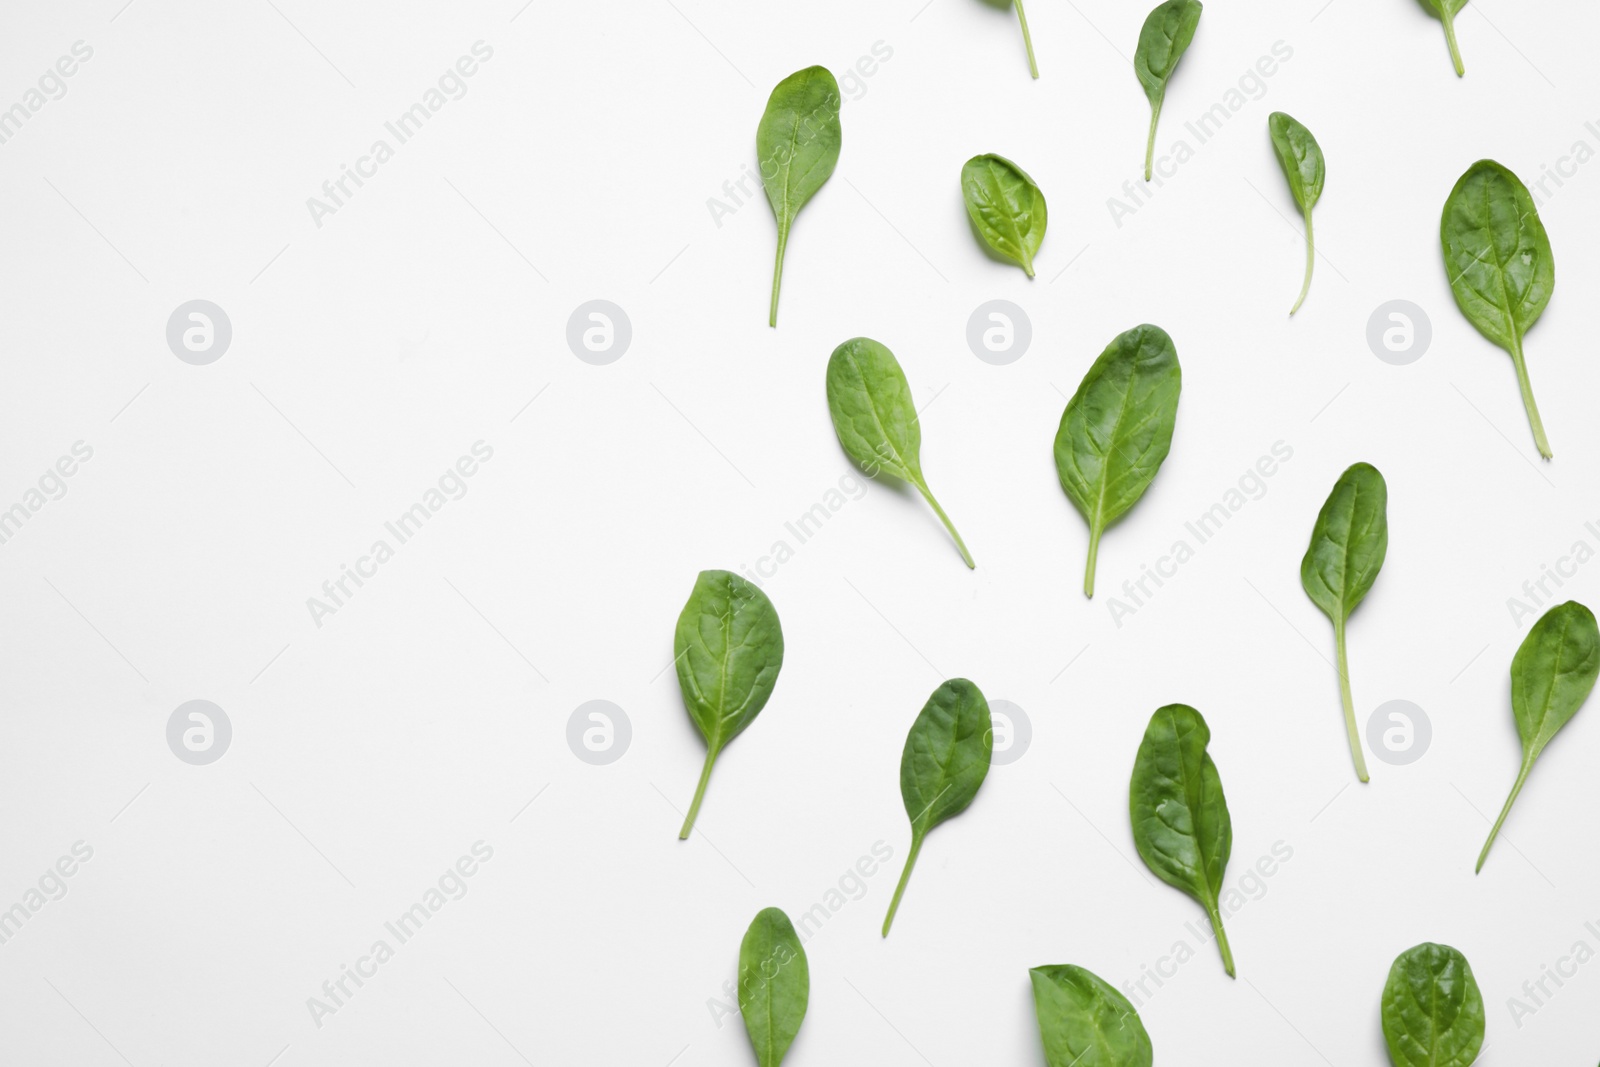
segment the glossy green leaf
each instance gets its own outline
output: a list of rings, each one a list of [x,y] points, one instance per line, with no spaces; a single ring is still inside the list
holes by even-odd
[[[1308,129],[1286,113],[1274,112],[1269,117],[1269,133],[1274,149],[1295,201],[1302,213],[1306,232],[1306,263],[1303,287],[1290,315],[1298,311],[1308,293],[1312,277],[1315,256],[1312,220],[1312,209],[1319,199],[1325,183],[1325,161],[1319,145]]]
[[[842,135],[839,115],[842,101],[835,78],[825,67],[815,66],[794,73],[779,83],[772,92],[757,130],[757,148],[761,178],[778,224],[778,240],[772,287],[769,325],[775,326],[787,240],[797,214],[833,173],[839,157]]]
[[[1033,260],[1044,238],[1047,222],[1047,210],[1043,194],[1030,177],[1012,162],[998,155],[987,154],[970,158],[962,168],[961,183],[967,211],[977,233],[996,254],[1021,266],[1030,278],[1034,276]]]
[[[1552,608],[1536,622],[1514,656],[1511,667],[1511,702],[1523,751],[1522,763],[1513,787],[1479,857],[1476,869],[1480,871],[1500,830],[1540,754],[1557,733],[1571,720],[1588,698],[1600,673],[1600,634],[1594,614],[1584,605],[1571,600]]]
[[[927,486],[920,465],[920,424],[906,377],[892,353],[881,343],[865,337],[848,340],[834,349],[826,373],[826,391],[832,422],[843,449],[870,477],[885,473],[914,485],[947,528],[969,568],[976,566],[958,532]]]
[[[1481,334],[1511,354],[1525,408],[1540,455],[1549,460],[1552,454],[1532,391],[1523,350],[1523,339],[1548,305],[1554,286],[1553,251],[1530,193],[1513,172],[1493,160],[1479,160],[1458,180],[1446,203],[1441,222],[1441,240],[1448,277],[1459,308]]]
[[[990,710],[984,695],[973,682],[959,678],[946,681],[933,692],[910,730],[902,754],[900,779],[903,802],[911,823],[912,842],[902,873],[881,931],[886,938],[927,832],[966,809],[973,801],[988,772],[991,762],[993,739]]]
[[[1217,769],[1207,750],[1211,731],[1198,710],[1177,703],[1158,709],[1151,718],[1138,752],[1130,785],[1130,814],[1136,847],[1145,864],[1163,881],[1186,892],[1204,907],[1212,925],[1227,975],[1236,974],[1219,907],[1219,898],[1232,843],[1231,820]]]
[[[1340,693],[1352,756],[1361,782],[1369,781],[1354,706],[1347,661],[1346,622],[1373,585],[1384,562],[1388,543],[1386,482],[1380,472],[1368,463],[1355,463],[1342,474],[1319,513],[1301,568],[1301,584],[1312,601],[1328,616],[1334,625]]]
[[[708,751],[692,803],[680,833],[680,840],[689,837],[716,760],[725,746],[754,720],[769,700],[782,664],[784,647],[781,627],[774,606],[762,591],[746,579],[726,570],[701,571],[677,623],[674,642],[675,664],[685,707],[707,743]]]
[[[1065,407],[1054,443],[1054,456],[1061,487],[1089,523],[1090,537],[1084,585],[1085,595],[1092,598],[1099,542],[1103,531],[1133,506],[1149,487],[1170,449],[1181,386],[1181,370],[1171,338],[1160,328],[1146,323],[1117,336],[1096,360]]]
[[[1152,107],[1144,175],[1146,182],[1151,181],[1155,134],[1168,83],[1194,36],[1204,6],[1197,0],[1167,0],[1151,11],[1143,24],[1134,58],[1135,71]]]
[[[1476,1060],[1485,1038],[1485,1013],[1481,994],[1470,966],[1463,954],[1449,946],[1424,942],[1400,954],[1393,963],[1383,990],[1381,1010],[1382,1027],[1393,1067],[1469,1067]]]
[[[1035,1008],[1048,1067],[1152,1067],[1153,1052],[1151,1041],[1136,1011],[1121,993],[1089,970],[1073,965],[1050,965],[1030,969]]]
[[[739,1008],[760,1067],[779,1067],[804,1021],[809,995],[808,961],[801,942],[787,914],[777,907],[769,907],[756,914],[741,943],[738,989]]]
[[[1467,0],[1422,0],[1423,6],[1440,18],[1444,26],[1450,54],[1455,71],[1458,76],[1464,76],[1464,66],[1457,42],[1454,25],[1454,16],[1466,6]]]

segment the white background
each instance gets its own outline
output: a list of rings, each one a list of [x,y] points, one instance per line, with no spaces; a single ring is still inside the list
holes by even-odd
[[[1594,5],[1473,0],[1458,20],[1467,78],[1453,76],[1440,24],[1410,0],[1216,0],[1169,91],[1159,142],[1167,150],[1280,40],[1293,56],[1140,210],[1115,225],[1106,202],[1139,174],[1149,108],[1129,65],[1145,4],[1035,0],[1029,12],[1042,78],[1029,79],[1014,14],[971,0],[642,0],[605,4],[98,1],[7,5],[0,19],[0,104],[15,102],[79,39],[94,55],[0,150],[4,203],[0,506],[10,506],[80,439],[94,455],[0,551],[5,710],[0,725],[0,909],[18,901],[76,840],[95,854],[0,950],[0,1063],[81,1065],[590,1064],[695,1067],[753,1063],[741,1024],[712,1014],[751,916],[772,904],[799,918],[881,839],[895,857],[809,941],[811,1009],[788,1064],[1042,1064],[1026,969],[1072,961],[1121,986],[1187,939],[1197,952],[1140,1010],[1162,1064],[1384,1064],[1378,997],[1393,956],[1424,939],[1457,945],[1472,961],[1488,1010],[1487,1066],[1593,1064],[1600,964],[1587,964],[1518,1028],[1506,1004],[1598,923],[1600,708],[1579,715],[1544,756],[1480,877],[1471,865],[1519,763],[1506,669],[1523,634],[1506,602],[1600,522],[1593,330],[1600,164],[1585,165],[1541,206],[1558,262],[1556,294],[1526,349],[1556,460],[1537,460],[1509,361],[1455,311],[1438,249],[1438,214],[1456,177],[1486,155],[1533,181],[1582,140],[1599,149]],[[750,567],[850,470],[825,411],[822,371],[834,345],[857,334],[883,340],[901,359],[923,412],[924,470],[979,562],[969,573],[920,499],[876,482],[766,581],[788,644],[774,699],[720,761],[692,841],[675,839],[704,753],[667,668],[675,619],[701,567]],[[1185,928],[1203,912],[1138,866],[1125,814],[1128,771],[1150,712],[1176,700],[1206,714],[1235,826],[1231,883],[1281,840],[1294,854],[1229,923],[1239,979]],[[1149,494],[1103,541],[1096,601],[1078,591],[1088,532],[1058,487],[1049,450],[1065,398],[1113,335],[1148,320],[1172,333],[1186,374],[1173,450]],[[1391,698],[1417,702],[1433,722],[1427,755],[1356,786],[1340,720],[1330,625],[1299,589],[1298,566],[1315,515],[1338,473],[1358,458],[1379,465],[1390,485],[1388,564],[1351,625],[1351,667],[1361,719]],[[1034,740],[1020,761],[994,769],[970,811],[931,834],[889,940],[877,934],[909,837],[896,779],[904,733],[937,682],[959,674],[1028,711]],[[707,202],[746,167],[770,86],[813,62],[842,73],[880,42],[893,52],[846,100],[838,172],[802,213],[789,248],[779,330],[765,325],[775,225],[759,199],[714,222]],[[1013,157],[1046,191],[1051,215],[1035,281],[979,251],[959,200],[960,163],[986,150]],[[494,57],[336,213],[314,223],[307,202],[480,39]],[[315,623],[306,604],[481,439],[494,458],[338,612]],[[480,839],[494,858],[337,1013],[314,1023],[307,1004]],[[1315,284],[1293,322],[1304,245],[1265,130],[1274,108],[1305,121],[1329,158]],[[1120,628],[1107,604],[1280,440],[1294,458]],[[1368,316],[1390,299],[1413,300],[1432,319],[1432,347],[1409,367],[1380,363],[1365,342]],[[971,311],[997,297],[1027,309],[1034,343],[1012,366],[980,363],[964,340]],[[199,697],[225,708],[235,736],[216,764],[181,763],[164,740],[172,709]],[[168,315],[195,297],[226,309],[234,341],[211,366],[181,363],[164,340]],[[595,297],[625,308],[634,341],[614,365],[581,363],[564,340],[569,314]],[[572,709],[599,697],[626,709],[632,747],[609,767],[582,763],[565,742]],[[1560,594],[1600,602],[1600,563],[1588,563]]]

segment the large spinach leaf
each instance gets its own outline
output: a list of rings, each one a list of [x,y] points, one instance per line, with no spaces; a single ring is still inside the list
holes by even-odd
[[[1317,141],[1307,128],[1286,113],[1274,112],[1269,117],[1269,134],[1276,154],[1293,196],[1303,215],[1306,235],[1306,266],[1302,289],[1290,315],[1295,314],[1302,305],[1310,287],[1314,265],[1315,251],[1312,221],[1312,209],[1319,199],[1325,183],[1325,160]]]
[[[1134,60],[1135,71],[1151,105],[1152,113],[1147,144],[1144,178],[1148,182],[1152,177],[1153,153],[1157,126],[1168,83],[1184,53],[1192,42],[1203,8],[1201,0],[1167,0],[1149,13],[1142,27]]]
[[[1381,1010],[1382,1027],[1393,1067],[1469,1067],[1476,1059],[1485,1037],[1485,1014],[1481,994],[1470,966],[1463,954],[1451,946],[1424,942],[1400,954],[1393,963],[1383,990]]]
[[[1089,970],[1073,965],[1050,965],[1030,969],[1035,1008],[1048,1067],[1151,1067],[1153,1056],[1152,1043],[1136,1011],[1121,993]]]
[[[738,988],[739,1008],[760,1067],[779,1067],[802,1024],[809,999],[809,976],[808,961],[801,942],[787,914],[777,907],[769,907],[756,914],[741,943]]]
[[[988,246],[1000,256],[1021,265],[1028,277],[1034,277],[1033,260],[1042,243],[1047,223],[1047,208],[1042,192],[1025,171],[1003,157],[991,153],[970,158],[962,168],[961,181],[965,204],[975,230]]]
[[[842,102],[835,77],[824,67],[813,66],[789,75],[774,88],[757,129],[757,148],[761,178],[778,224],[778,240],[772,287],[769,325],[775,326],[787,240],[798,212],[832,175],[840,153],[842,130],[839,115]]]

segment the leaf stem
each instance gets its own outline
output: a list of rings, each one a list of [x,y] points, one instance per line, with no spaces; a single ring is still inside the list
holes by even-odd
[[[1094,585],[1097,562],[1098,549],[1102,530],[1096,527],[1091,527],[1091,531],[1084,582],[1084,591],[1086,598],[1092,598],[1094,594]]]
[[[1149,183],[1152,179],[1153,152],[1159,117],[1164,99],[1164,95],[1152,103],[1152,113],[1147,142],[1147,150],[1144,173],[1144,180]]]
[[[1522,348],[1521,337],[1513,333],[1513,346],[1511,352],[1523,401],[1540,455],[1547,461],[1553,457],[1533,394]]]
[[[1347,663],[1345,628],[1343,620],[1335,623],[1337,657],[1337,668],[1340,682],[1341,698],[1351,751],[1360,782],[1366,783],[1370,780],[1366,766],[1356,719]]]
[[[1459,49],[1453,24],[1453,16],[1447,11],[1443,11],[1441,15],[1454,68],[1459,78],[1464,76],[1464,66]]]
[[[914,484],[935,512],[955,542],[966,565],[971,569],[975,569],[975,563],[963,540],[953,524],[933,495],[923,479],[919,478]]]
[[[706,759],[690,808],[680,831],[679,840],[686,840],[690,835],[704,796],[718,752],[716,748],[708,748]]]
[[[1475,874],[1481,872],[1491,848],[1497,837],[1500,830],[1529,775],[1533,764],[1532,760],[1525,759],[1512,789],[1499,816],[1496,821],[1480,854],[1475,869]]]
[[[772,286],[769,326],[776,327],[779,299],[787,239],[789,234],[789,224],[780,222],[778,233],[778,240]]]
[[[898,907],[923,843],[923,837],[914,834],[902,875],[898,883],[882,928],[882,937],[887,937]]]
[[[1226,935],[1219,909],[1214,905],[1208,905],[1208,915],[1215,934],[1226,974],[1231,978],[1236,977],[1235,965],[1229,942]]]
[[[1290,313],[1292,317],[1301,307],[1309,291],[1313,273],[1315,255],[1311,208],[1304,208],[1304,215],[1306,238],[1306,262],[1305,275],[1302,289],[1296,302]]]
[[[1039,75],[1022,0],[1015,0],[1015,5],[1018,13],[1027,52],[1031,74],[1034,79],[1038,79]]]

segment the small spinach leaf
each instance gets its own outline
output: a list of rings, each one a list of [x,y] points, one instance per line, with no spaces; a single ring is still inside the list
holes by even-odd
[[[1476,1059],[1485,1037],[1485,1014],[1481,994],[1470,966],[1463,954],[1453,947],[1424,942],[1400,954],[1393,963],[1382,994],[1382,1027],[1393,1067],[1469,1067]]]
[[[1089,523],[1090,537],[1084,585],[1085,595],[1092,598],[1099,541],[1104,530],[1134,505],[1149,487],[1170,449],[1181,385],[1181,370],[1171,338],[1160,328],[1146,323],[1118,336],[1094,362],[1065,408],[1054,443],[1054,456],[1061,487]]]
[[[1307,247],[1305,275],[1302,289],[1290,315],[1298,311],[1308,293],[1312,277],[1315,255],[1312,221],[1312,210],[1323,190],[1325,179],[1325,160],[1317,141],[1307,128],[1286,113],[1274,112],[1269,117],[1269,131],[1272,143],[1294,199],[1301,210],[1304,217]]]
[[[842,102],[835,78],[825,67],[813,66],[789,75],[774,88],[758,127],[757,144],[760,174],[778,225],[778,240],[772,287],[769,325],[775,327],[786,245],[797,213],[833,174],[840,153],[842,130],[839,115]]]
[[[1217,768],[1206,750],[1211,734],[1201,714],[1190,706],[1175,704],[1160,708],[1153,714],[1137,754],[1130,786],[1130,814],[1136,847],[1145,864],[1162,880],[1190,895],[1205,908],[1216,936],[1226,973],[1233,978],[1235,966],[1219,908],[1219,897],[1232,842],[1231,821]]]
[[[961,181],[966,208],[975,229],[989,247],[1004,259],[1020,264],[1029,278],[1034,277],[1033,260],[1043,240],[1047,222],[1047,210],[1043,194],[1030,177],[1012,162],[998,155],[986,154],[970,158],[962,168]]]
[[[789,917],[779,908],[769,907],[756,914],[741,943],[738,988],[739,1008],[760,1067],[778,1067],[798,1033],[806,1012],[809,994],[808,959]]]
[[[1493,160],[1479,160],[1457,181],[1446,203],[1441,222],[1441,240],[1451,287],[1460,310],[1481,334],[1510,353],[1538,451],[1547,460],[1552,454],[1532,391],[1523,351],[1523,339],[1549,303],[1554,285],[1553,250],[1530,193],[1513,172]]]
[[[773,604],[761,590],[740,575],[720,570],[701,571],[677,622],[674,642],[675,664],[685,707],[707,743],[708,752],[692,803],[679,836],[687,840],[697,815],[715,762],[724,747],[756,718],[768,701],[782,665],[784,646],[780,623]]]
[[[1423,5],[1440,19],[1444,25],[1448,46],[1455,71],[1459,77],[1464,75],[1464,66],[1460,53],[1456,37],[1453,19],[1465,6],[1468,0],[1422,0]]]
[[[1552,608],[1536,622],[1514,656],[1511,667],[1512,706],[1524,755],[1515,783],[1479,857],[1476,870],[1481,871],[1491,847],[1540,754],[1557,733],[1570,721],[1588,698],[1600,673],[1600,630],[1590,609],[1572,600]]]
[[[1151,180],[1154,145],[1158,121],[1168,83],[1178,64],[1193,39],[1204,6],[1197,0],[1167,0],[1151,11],[1142,27],[1134,60],[1136,74],[1151,104],[1152,112],[1148,138],[1144,177],[1147,182]]]
[[[1048,1067],[1152,1067],[1153,1045],[1136,1011],[1124,995],[1089,970],[1073,965],[1050,965],[1030,969],[1035,1008]]]
[[[1388,538],[1386,511],[1387,489],[1383,475],[1372,465],[1358,462],[1343,472],[1318,515],[1307,550],[1301,562],[1301,584],[1310,598],[1334,624],[1340,692],[1350,746],[1360,782],[1369,781],[1356,719],[1348,672],[1345,629],[1347,620],[1371,588],[1385,560]]]
[[[959,678],[946,681],[933,692],[910,730],[902,753],[900,780],[903,802],[911,823],[912,835],[911,847],[882,928],[882,935],[886,938],[927,832],[966,809],[973,801],[991,766],[993,738],[990,710],[984,695],[973,682]]]
[[[882,471],[914,485],[949,531],[969,569],[976,566],[958,532],[929,489],[920,467],[920,423],[903,370],[891,352],[881,343],[862,337],[843,342],[831,355],[826,374],[826,391],[832,421],[841,445],[862,470],[873,477]]]

